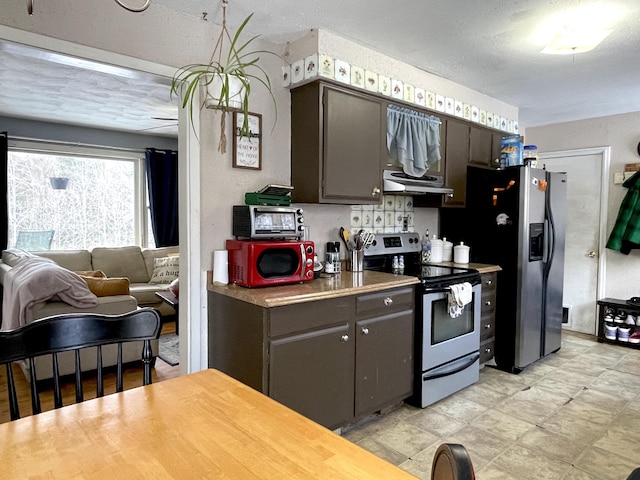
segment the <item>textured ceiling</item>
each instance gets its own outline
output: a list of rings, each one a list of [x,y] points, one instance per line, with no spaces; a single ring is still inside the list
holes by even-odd
[[[228,23],[237,26],[248,13],[255,12],[247,33],[258,34],[275,43],[293,41],[312,28],[329,30],[345,38],[518,107],[520,127],[525,127],[635,111],[640,111],[640,90],[637,86],[640,66],[640,2],[623,0],[481,0],[407,0],[395,3],[379,0],[273,0],[266,2],[230,0]],[[34,59],[5,49],[0,44],[0,114],[40,118],[128,130],[175,135],[175,126],[161,130],[156,127],[174,122],[151,119],[155,117],[176,118],[176,107],[168,99],[168,87],[149,77],[132,79],[68,67],[42,60],[42,68],[34,78],[20,63]],[[573,14],[573,8],[604,4],[616,11],[615,30],[592,53],[564,56],[541,55],[540,51],[550,37],[536,35],[561,14]],[[151,0],[151,9],[158,5],[201,18],[207,12],[207,20],[220,24],[221,10],[218,0]],[[34,85],[52,85],[46,98],[37,98]],[[87,105],[73,106],[72,98]],[[65,98],[64,106],[57,103],[57,98]]]

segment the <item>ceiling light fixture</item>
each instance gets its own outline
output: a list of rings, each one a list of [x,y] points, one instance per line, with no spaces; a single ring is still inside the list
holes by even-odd
[[[547,54],[567,54],[584,53],[593,49],[598,45],[613,31],[612,29],[596,31],[590,29],[586,30],[567,29],[567,30],[556,35],[551,41],[541,52]]]
[[[588,52],[600,44],[613,30],[617,20],[622,16],[622,11],[611,6],[605,6],[601,2],[587,7],[582,7],[566,10],[554,17],[548,18],[538,31],[538,38],[547,45],[540,52],[547,54],[572,54]]]

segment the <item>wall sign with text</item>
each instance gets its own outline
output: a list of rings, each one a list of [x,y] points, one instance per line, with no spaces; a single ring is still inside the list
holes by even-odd
[[[234,127],[233,136],[233,167],[250,169],[261,170],[261,143],[262,117],[260,114],[248,113],[249,136],[241,136],[240,133],[244,119],[244,115],[240,112],[233,112],[233,123]]]

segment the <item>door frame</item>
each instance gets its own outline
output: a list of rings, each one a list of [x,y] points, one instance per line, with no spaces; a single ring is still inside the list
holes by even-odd
[[[202,271],[201,264],[202,251],[200,239],[200,144],[197,136],[200,125],[198,116],[194,116],[194,126],[190,128],[188,113],[185,108],[180,108],[178,120],[179,170],[179,200],[180,236],[179,240],[181,283],[181,302],[178,321],[180,325],[179,347],[180,353],[180,374],[187,374],[208,368],[207,311],[207,288],[206,271]],[[64,54],[171,78],[175,72],[175,67],[164,65],[55,38],[6,26],[0,24],[0,39],[2,39]],[[195,98],[196,103],[200,100]]]
[[[556,158],[577,157],[591,155],[599,155],[601,159],[600,200],[599,230],[598,235],[599,242],[598,249],[597,275],[596,284],[596,301],[604,297],[606,273],[606,251],[605,247],[607,238],[607,219],[610,166],[611,146],[599,146],[597,147],[583,148],[539,153],[539,159],[540,163],[544,164],[544,158]],[[594,318],[594,335],[597,331],[597,318]]]

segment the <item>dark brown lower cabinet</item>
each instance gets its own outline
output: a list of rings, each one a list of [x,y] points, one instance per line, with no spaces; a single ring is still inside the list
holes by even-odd
[[[414,304],[414,287],[385,289],[372,293],[299,303],[280,307],[264,308],[214,292],[209,291],[209,366],[223,371],[328,428],[337,428],[403,400],[412,394]]]
[[[288,336],[270,341],[269,382],[269,396],[321,424],[327,426],[338,425],[353,415],[354,390],[353,325],[344,325]]]
[[[480,363],[482,364],[490,360],[494,357],[495,343],[495,317],[497,285],[497,272],[490,272],[481,275],[482,290],[481,291],[481,329],[480,333],[481,337],[480,342]]]
[[[413,315],[405,312],[400,312],[391,315],[358,321],[356,325],[356,361],[355,370],[356,374],[355,411],[355,416],[359,417],[382,409],[391,399],[401,400],[412,394],[412,375],[408,374],[413,371],[412,359],[413,341]]]

